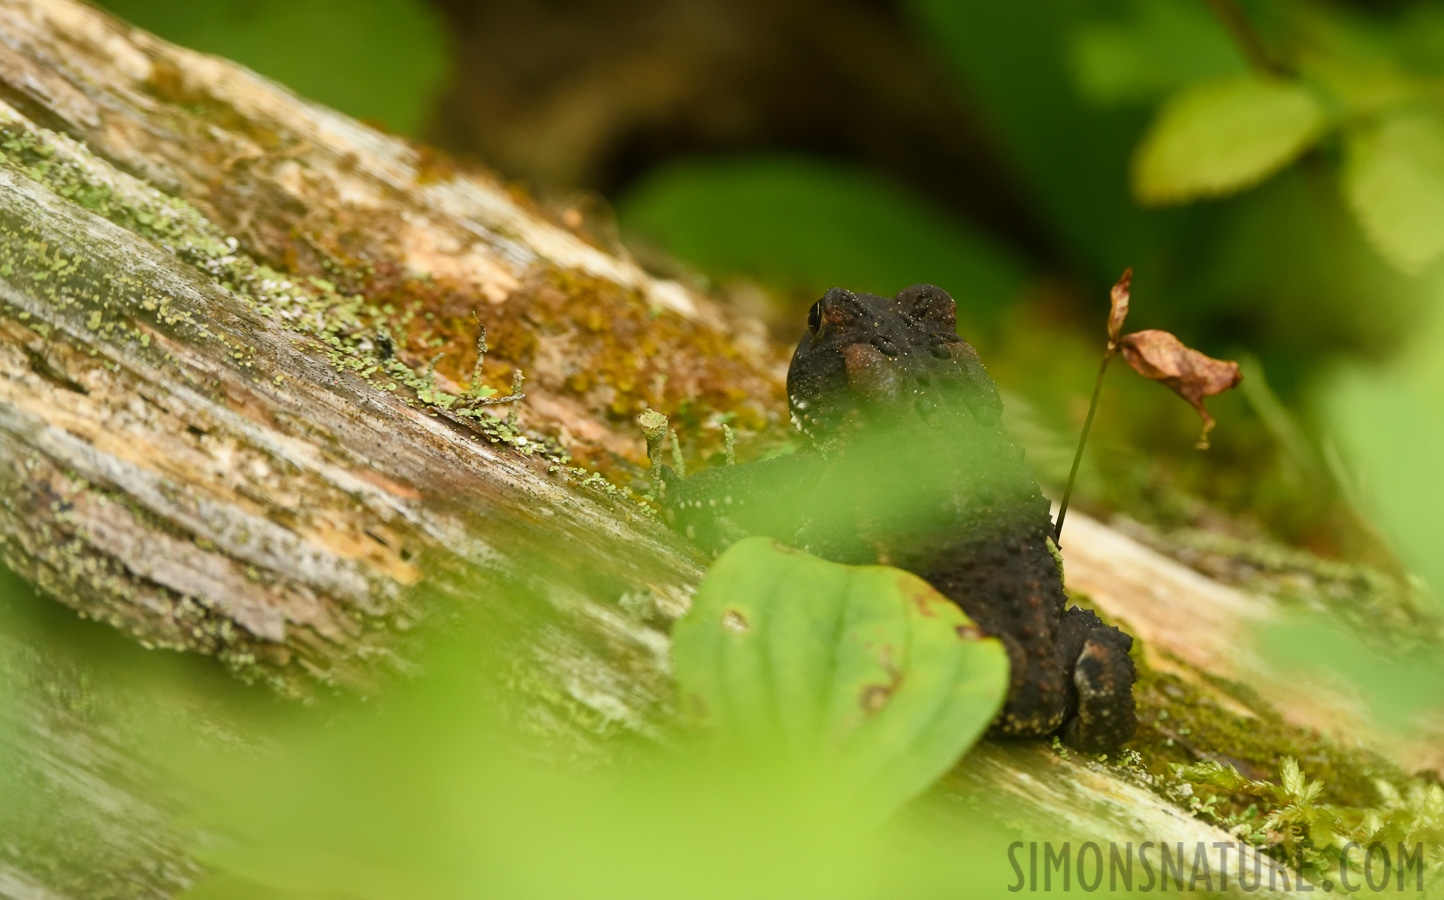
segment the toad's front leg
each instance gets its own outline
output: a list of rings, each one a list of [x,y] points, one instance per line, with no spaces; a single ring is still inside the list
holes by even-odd
[[[794,545],[797,529],[815,494],[821,474],[821,460],[812,451],[801,451],[766,460],[709,469],[682,479],[670,467],[661,466],[661,506],[668,525],[708,552],[719,553],[736,540],[753,535],[768,536],[785,543]]]

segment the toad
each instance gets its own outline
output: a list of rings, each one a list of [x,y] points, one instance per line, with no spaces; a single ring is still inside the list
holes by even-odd
[[[813,306],[788,370],[787,389],[792,421],[808,441],[805,449],[759,462],[711,469],[681,480],[664,468],[664,508],[670,524],[713,552],[743,535],[764,534],[838,563],[893,565],[921,576],[1005,647],[1011,663],[1010,691],[992,731],[1009,736],[1059,735],[1067,744],[1093,753],[1117,750],[1134,732],[1132,639],[1088,610],[1068,605],[1048,502],[1001,421],[1002,402],[975,349],[956,333],[954,300],[938,286],[915,285],[890,298],[832,288]]]

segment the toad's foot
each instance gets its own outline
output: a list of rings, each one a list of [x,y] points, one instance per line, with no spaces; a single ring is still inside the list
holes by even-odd
[[[1129,654],[1133,639],[1114,627],[1103,624],[1094,612],[1077,607],[1070,607],[1063,616],[1060,650],[1067,654],[1064,663],[1071,675],[1077,698],[1073,713],[1063,724],[1061,735],[1064,742],[1085,752],[1110,752],[1116,750],[1133,736],[1136,720],[1132,689],[1136,676],[1136,668]]]

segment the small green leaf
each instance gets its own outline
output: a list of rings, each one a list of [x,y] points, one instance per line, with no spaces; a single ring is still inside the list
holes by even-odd
[[[1286,755],[1281,762],[1280,774],[1282,787],[1291,798],[1298,798],[1304,791],[1304,778],[1295,759]]]
[[[1377,125],[1353,130],[1348,137],[1348,158],[1343,177],[1345,195],[1367,235],[1390,262],[1405,272],[1416,271],[1444,251],[1444,123],[1438,116],[1425,113],[1410,113],[1389,117]]]
[[[1242,776],[1231,764],[1219,762],[1215,760],[1208,760],[1191,766],[1178,766],[1174,772],[1181,778],[1195,784],[1206,784],[1232,792],[1243,791],[1251,782]]]
[[[883,817],[934,782],[983,734],[1002,704],[1008,685],[1008,659],[999,641],[983,637],[960,610],[914,574],[882,566],[844,567],[756,536],[736,543],[719,558],[698,590],[692,610],[673,630],[673,664],[684,706],[726,743],[777,757],[819,777],[830,796],[870,817]]]
[[[1258,183],[1287,165],[1320,136],[1328,123],[1322,105],[1310,90],[1297,83],[1256,76],[1200,84],[1176,95],[1165,104],[1140,145],[1133,161],[1133,187],[1138,200],[1149,205],[1184,202],[1202,197],[1232,193]]]
[[[1125,18],[1113,21],[1090,21],[1076,28],[1069,42],[1069,58],[1076,87],[1089,102],[1104,106],[1155,101],[1185,85],[1205,79],[1237,76],[1248,72],[1248,64],[1223,23],[1205,4],[1134,0]]]

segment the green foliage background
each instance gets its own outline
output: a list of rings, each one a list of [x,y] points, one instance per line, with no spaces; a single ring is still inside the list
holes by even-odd
[[[429,111],[431,94],[440,89],[449,67],[440,16],[420,0],[106,0],[102,6],[132,23],[180,45],[232,59],[285,84],[304,97],[403,134],[417,135]]]

